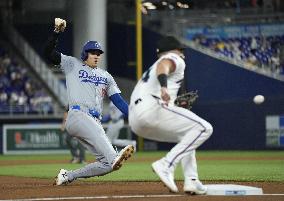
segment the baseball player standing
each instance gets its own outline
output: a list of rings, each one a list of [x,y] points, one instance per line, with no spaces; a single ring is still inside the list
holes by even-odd
[[[128,105],[120,95],[121,92],[118,87],[112,76],[106,71],[97,67],[101,54],[104,53],[100,45],[97,41],[88,41],[83,47],[81,55],[81,60],[58,52],[55,50],[60,32],[64,32],[66,25],[66,21],[57,17],[55,20],[55,29],[45,48],[45,52],[48,59],[55,65],[59,65],[66,77],[67,90],[69,106],[69,110],[66,121],[66,128],[69,134],[75,137],[82,142],[87,149],[96,156],[96,161],[76,170],[68,171],[62,168],[55,179],[54,185],[60,185],[69,183],[79,178],[86,178],[103,175],[119,169],[124,161],[128,159],[134,153],[134,146],[128,145],[118,153],[114,149],[106,135],[100,121],[104,97],[108,96],[113,103],[121,110],[124,115],[128,116]]]
[[[168,152],[166,156],[151,164],[154,171],[165,185],[173,192],[179,192],[174,180],[174,172],[177,165],[180,161],[182,166],[184,175],[184,191],[189,193],[200,194],[205,194],[207,189],[198,179],[197,164],[196,162],[195,151],[203,142],[209,138],[213,131],[212,126],[207,122],[189,110],[174,105],[174,101],[177,97],[177,94],[184,76],[185,64],[183,50],[185,46],[172,36],[168,36],[161,39],[157,45],[157,51],[159,59],[144,73],[132,92],[129,113],[129,123],[133,131],[140,136],[149,139],[164,142],[176,142],[177,144]]]

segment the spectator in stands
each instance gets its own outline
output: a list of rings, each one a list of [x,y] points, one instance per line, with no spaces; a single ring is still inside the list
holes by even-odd
[[[1,105],[6,104],[8,100],[8,96],[6,92],[5,91],[1,91],[0,94],[0,103]]]
[[[19,96],[18,99],[18,105],[22,105],[23,106],[27,104],[27,97],[24,92],[25,91],[21,91]]]
[[[250,68],[250,66],[254,66],[258,65],[258,62],[256,57],[254,56],[256,55],[251,54],[250,53],[248,58],[247,59],[247,64],[248,62]]]
[[[265,69],[269,71],[276,72],[282,72],[282,66],[284,66],[284,36],[270,36],[266,37],[262,36],[255,36],[253,37],[247,37],[226,39],[201,37],[195,38],[195,43],[208,48],[216,52],[219,56],[223,56],[247,63],[249,66],[254,65]]]
[[[15,61],[11,59],[9,55],[4,51],[0,51],[1,56],[0,57],[0,102],[2,106],[5,105],[7,109],[0,108],[0,112],[5,110],[6,112],[8,107],[10,111],[10,107],[7,106],[11,105],[12,112],[24,112],[23,108],[29,108],[29,104],[33,104],[33,106],[38,112],[45,113],[52,111],[52,102],[51,97],[47,95],[34,79],[27,74],[27,68],[23,67]]]
[[[40,113],[46,114],[50,111],[52,110],[52,101],[51,97],[46,94],[43,90],[37,90],[34,94],[33,99],[32,97],[30,101],[31,103],[33,108]]]
[[[252,52],[255,52],[258,46],[257,41],[255,37],[252,37],[250,47]]]

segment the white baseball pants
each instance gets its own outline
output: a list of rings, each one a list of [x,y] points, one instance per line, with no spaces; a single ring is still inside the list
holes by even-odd
[[[167,106],[162,103],[164,102],[152,96],[144,96],[130,104],[129,115],[129,123],[133,131],[138,135],[144,138],[164,142],[175,142],[177,143],[168,153],[165,158],[168,163],[170,168],[174,169],[179,162],[181,161],[184,172],[185,179],[188,178],[194,178],[198,179],[197,166],[195,156],[195,151],[203,142],[209,138],[213,131],[212,125],[192,112],[186,109],[172,105]]]

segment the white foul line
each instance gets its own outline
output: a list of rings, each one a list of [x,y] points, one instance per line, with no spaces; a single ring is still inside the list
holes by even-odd
[[[154,198],[179,197],[186,196],[188,195],[183,195],[177,194],[173,195],[173,194],[164,194],[159,195],[131,195],[113,196],[99,196],[81,197],[63,197],[45,198],[39,198],[21,199],[16,199],[0,200],[1,201],[45,201],[62,200],[79,200],[98,199],[114,199],[133,198]],[[258,196],[284,196],[284,194],[263,194],[261,195],[255,195]],[[211,196],[209,195],[202,195],[205,196]],[[253,195],[246,195],[249,196],[255,196]],[[233,196],[235,197],[234,194]]]
[[[46,198],[38,198],[22,199],[18,199],[0,200],[1,201],[44,201],[61,200],[76,200],[93,199],[115,199],[132,198],[152,198],[169,197],[177,197],[186,196],[184,195],[175,195],[170,194],[166,195],[134,195],[110,196],[100,196],[82,197],[64,197]]]
[[[262,195],[275,196],[283,196],[284,194],[264,194]]]

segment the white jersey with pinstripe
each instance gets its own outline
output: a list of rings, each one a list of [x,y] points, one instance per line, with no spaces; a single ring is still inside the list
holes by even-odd
[[[169,52],[158,59],[149,70],[145,72],[135,87],[131,97],[131,101],[129,109],[129,123],[131,128],[137,135],[147,139],[163,142],[173,142],[177,143],[168,153],[163,159],[172,172],[180,161],[183,167],[185,179],[187,181],[192,178],[198,179],[197,167],[195,157],[195,149],[201,145],[211,135],[213,130],[211,124],[206,121],[187,109],[175,106],[173,103],[176,98],[180,86],[180,82],[184,77],[185,62],[180,56],[172,52]],[[171,99],[169,104],[167,105],[159,98],[161,93],[161,87],[157,77],[156,71],[157,65],[162,59],[169,59],[173,61],[176,67],[174,72],[170,73],[168,76],[168,89]]]
[[[174,53],[168,53],[159,58],[143,75],[142,77],[137,84],[132,94],[131,98],[131,102],[135,101],[138,98],[145,95],[150,94],[155,96],[160,97],[161,93],[160,90],[161,88],[158,80],[156,74],[157,64],[163,59],[169,59],[174,62],[175,66],[175,71],[169,75],[167,80],[168,84],[168,91],[171,98],[170,102],[172,105],[177,96],[177,94],[184,77],[185,63],[183,59],[178,55]]]

